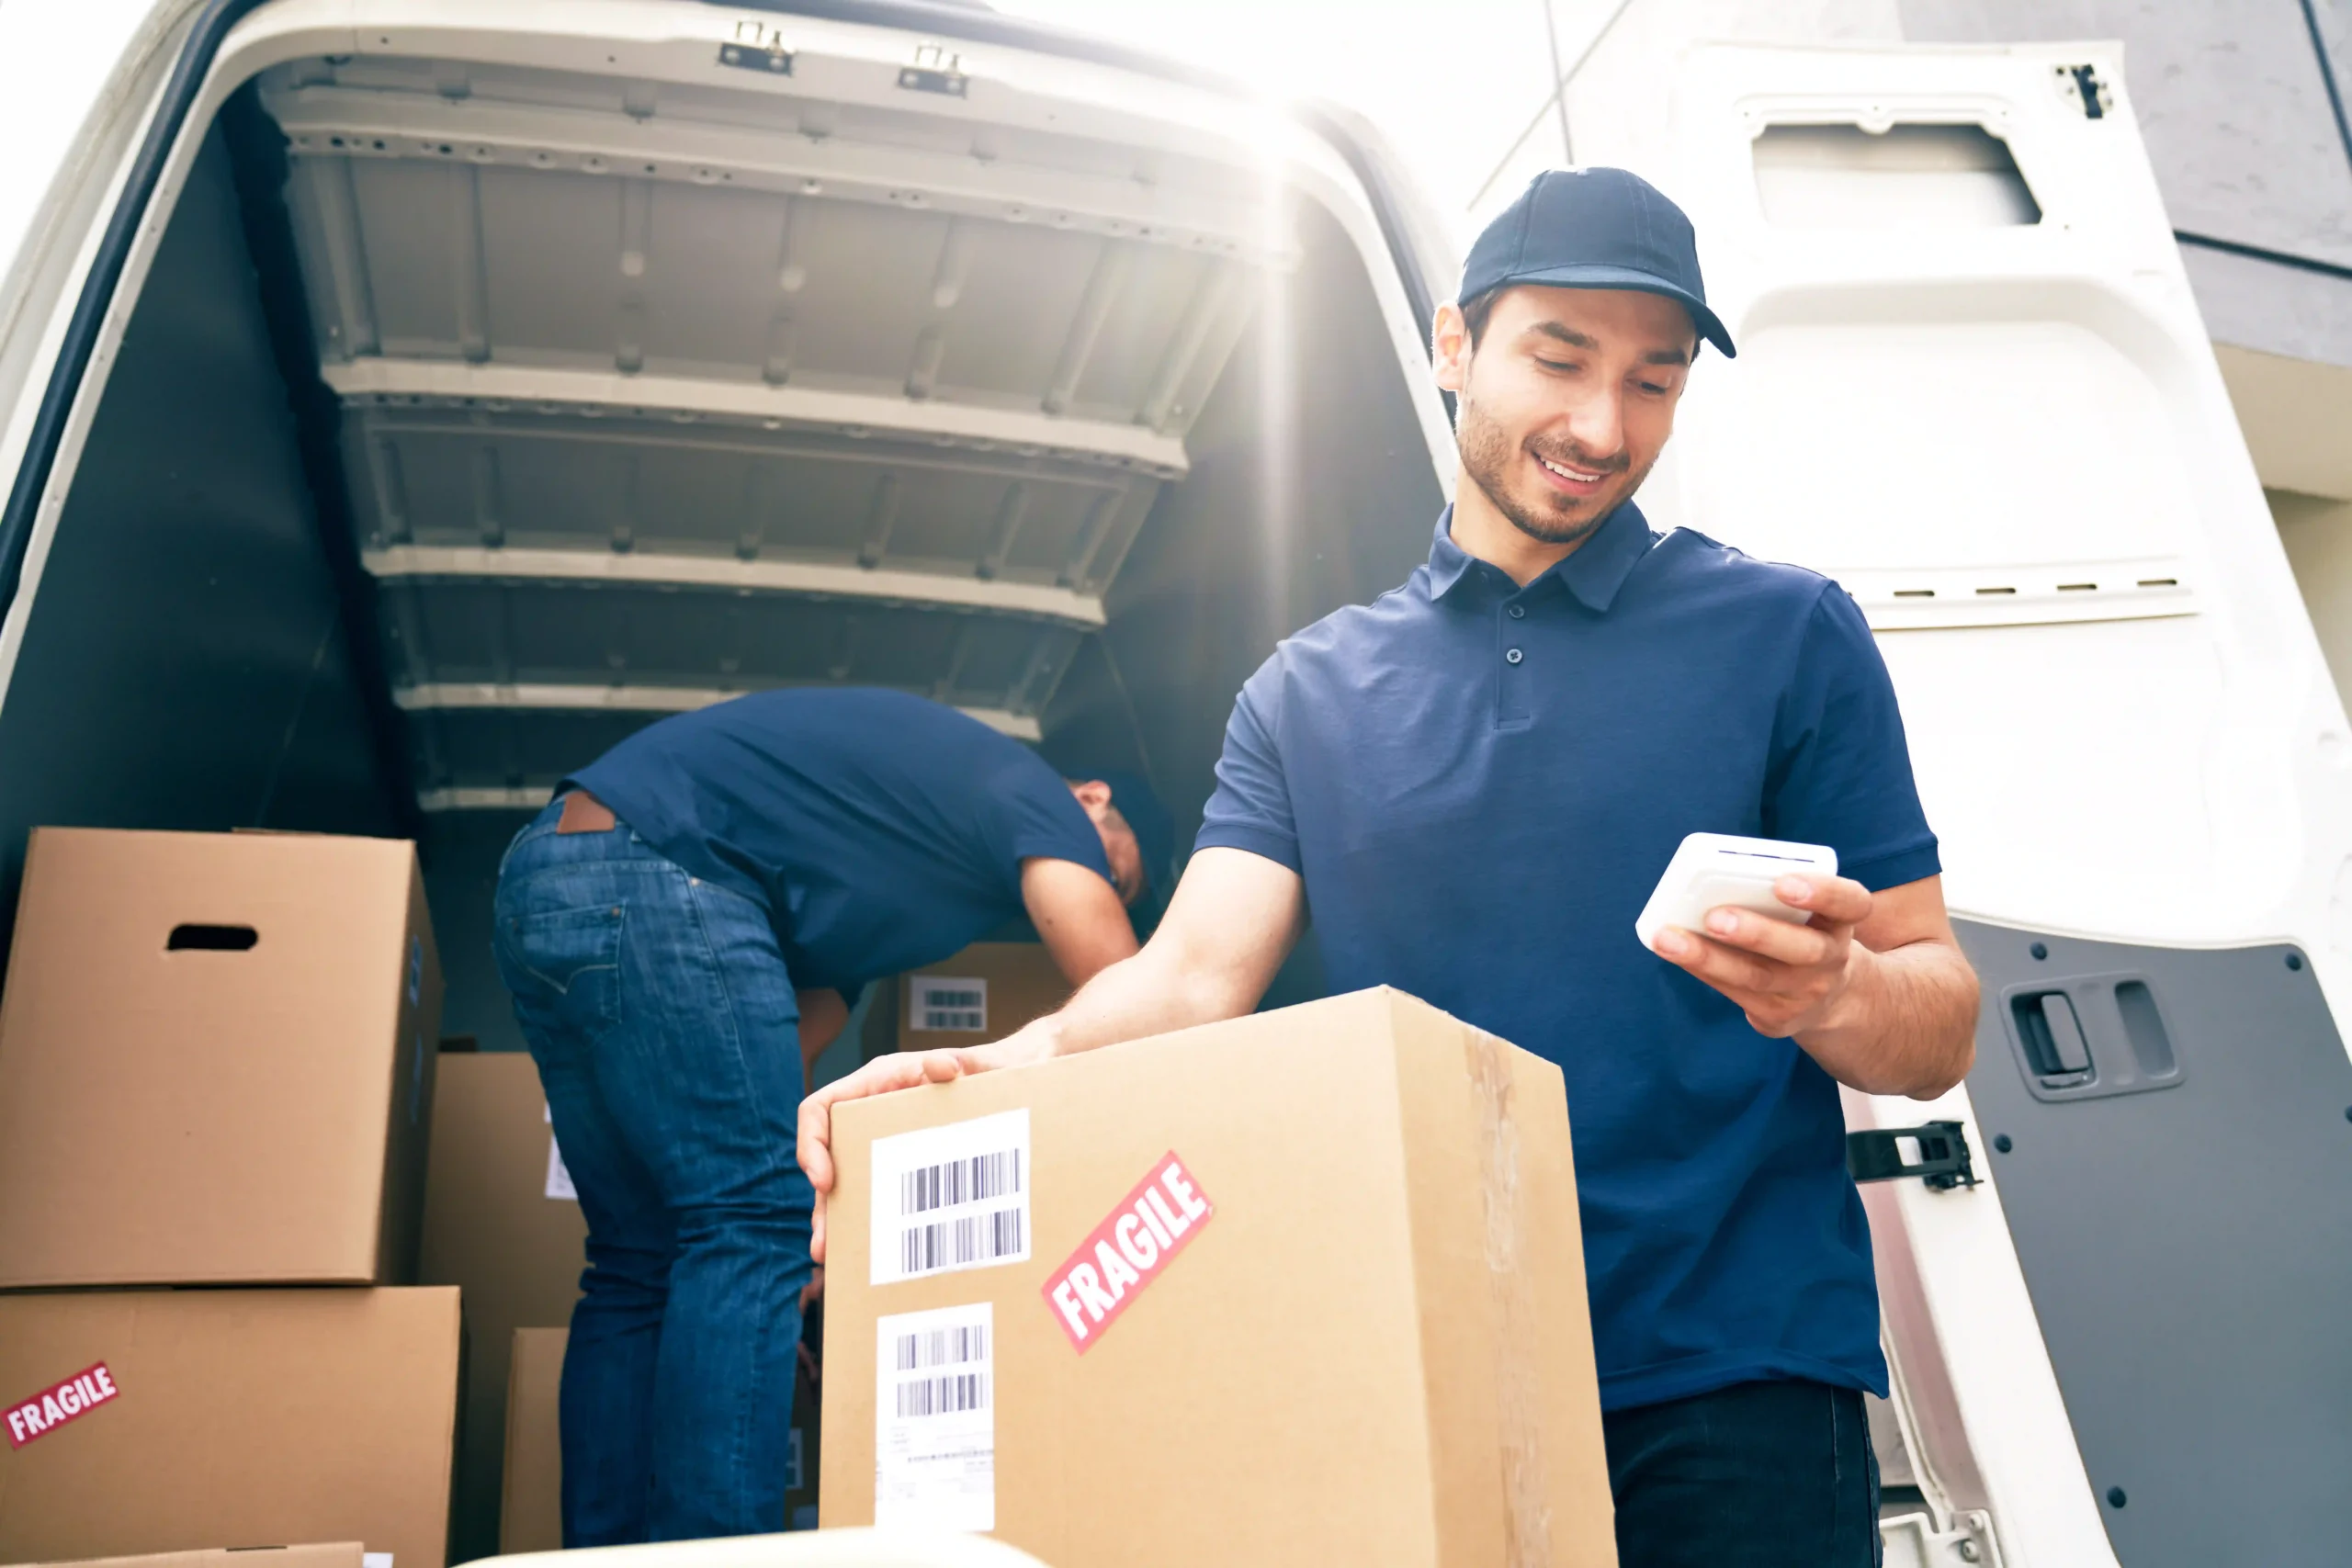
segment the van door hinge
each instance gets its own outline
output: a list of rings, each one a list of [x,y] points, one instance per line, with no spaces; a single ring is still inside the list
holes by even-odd
[[[1915,1127],[1849,1132],[1847,1135],[1847,1166],[1857,1183],[1918,1177],[1932,1190],[1944,1190],[1977,1185],[1970,1150],[1961,1122],[1939,1121]]]
[[[1954,1514],[1948,1529],[1937,1530],[1934,1517],[1927,1512],[1905,1513],[1883,1517],[1879,1524],[1885,1568],[1999,1568],[2002,1561],[1988,1514],[1978,1509]]]

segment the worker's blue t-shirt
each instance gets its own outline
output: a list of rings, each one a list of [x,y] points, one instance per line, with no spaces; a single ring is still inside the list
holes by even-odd
[[[751,694],[650,725],[566,781],[591,792],[658,852],[689,872],[767,906],[796,985],[845,988],[943,959],[1022,913],[1021,861],[1033,857],[1069,860],[1111,878],[1100,835],[1061,776],[1031,750],[958,710],[905,694],[874,689],[797,688]]]
[[[1396,986],[1559,1065],[1566,1076],[1603,1406],[1649,1404],[1750,1380],[1799,1378],[1887,1392],[1867,1222],[1847,1169],[1838,1085],[1794,1042],[1760,1036],[1730,1000],[1640,945],[1633,924],[1681,839],[1699,830],[1832,845],[1843,874],[1877,891],[1938,874],[1937,846],[1917,802],[1894,694],[1861,613],[1844,591],[1814,572],[1758,561],[1687,530],[1660,538],[1628,503],[1576,552],[1523,587],[1454,546],[1442,517],[1429,564],[1373,605],[1343,609],[1283,643],[1239,694],[1197,846],[1248,850],[1299,871],[1332,988]]]

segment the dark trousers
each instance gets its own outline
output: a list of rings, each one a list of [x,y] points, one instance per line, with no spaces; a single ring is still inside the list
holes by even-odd
[[[1677,1401],[1606,1413],[1604,1426],[1621,1568],[1877,1568],[1880,1559],[1878,1471],[1860,1392],[1811,1382],[1775,1382],[1741,1384]]]
[[[810,1190],[794,1153],[802,1078],[795,989],[764,910],[737,894],[692,878],[625,827],[560,836],[551,805],[509,850],[496,893],[495,954],[546,1089],[555,1132],[588,1224],[583,1294],[574,1309],[560,1392],[565,1546],[579,1547],[775,1531],[784,1529],[790,1420],[800,1335],[799,1292],[809,1278]]]

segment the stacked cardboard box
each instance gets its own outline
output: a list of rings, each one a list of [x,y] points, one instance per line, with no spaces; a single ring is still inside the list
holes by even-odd
[[[561,1549],[561,1460],[559,1415],[560,1371],[570,1333],[566,1328],[524,1327],[514,1331],[504,1411],[503,1499],[499,1516],[498,1551],[505,1554]]]
[[[457,1291],[409,1286],[414,1269],[442,982],[413,849],[405,842],[311,836],[153,833],[48,829],[33,834],[0,1017],[0,1394],[11,1446],[0,1458],[0,1562],[357,1540],[382,1568],[439,1568],[444,1561],[461,1337]]]
[[[891,1048],[901,1051],[975,1044],[1001,1038],[1062,1006],[1071,993],[1069,986],[1041,943],[985,942],[971,945],[949,959],[899,976],[895,987],[895,1026],[891,1033]]]
[[[1332,1562],[1611,1568],[1615,1556],[1564,1089],[1557,1068],[1399,993],[1373,991],[838,1107],[833,1122],[840,1182],[831,1205],[822,1523],[987,1530],[1060,1568],[1139,1568],[1212,1561],[1236,1568]]]
[[[424,1282],[461,1288],[469,1337],[469,1372],[461,1427],[452,1537],[460,1561],[501,1551],[502,1459],[508,1422],[509,1359],[519,1331],[563,1331],[578,1296],[584,1258],[585,1222],[554,1137],[535,1063],[522,1053],[452,1054],[441,1055],[435,1094],[419,1279]]]

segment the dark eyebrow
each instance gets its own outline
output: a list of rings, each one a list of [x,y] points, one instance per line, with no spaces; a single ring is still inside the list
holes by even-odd
[[[1578,349],[1596,352],[1601,346],[1598,340],[1555,321],[1547,321],[1533,322],[1527,331],[1532,333],[1548,337]],[[1690,354],[1679,350],[1658,350],[1644,355],[1642,363],[1657,366],[1687,367],[1690,361]]]
[[[1533,323],[1528,330],[1532,333],[1550,337],[1575,347],[1586,350],[1597,350],[1601,346],[1597,340],[1555,321],[1546,320]]]

